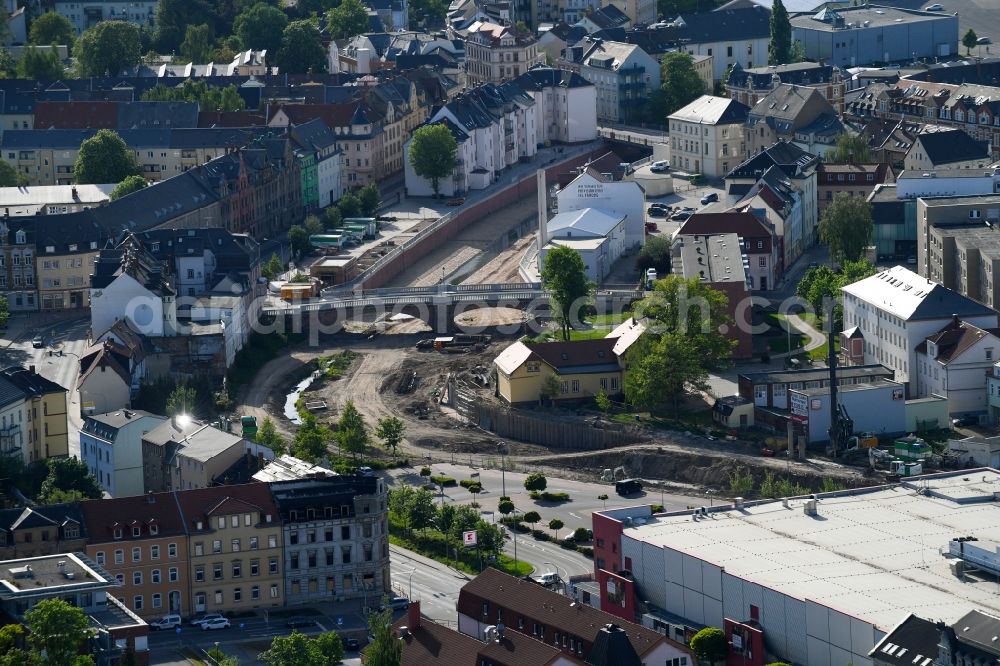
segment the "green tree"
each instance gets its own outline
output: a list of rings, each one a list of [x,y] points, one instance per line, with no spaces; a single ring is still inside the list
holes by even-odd
[[[166,410],[169,416],[173,417],[186,414],[190,416],[197,402],[197,392],[194,387],[185,385],[178,385],[170,394],[166,403]]]
[[[384,596],[382,605],[384,610],[368,614],[368,629],[373,641],[363,650],[365,663],[380,666],[400,666],[402,655],[402,642],[394,636],[392,626],[392,610],[388,602],[388,598]]]
[[[10,313],[9,308],[9,303],[6,295],[0,294],[0,328],[6,327],[8,322]]]
[[[862,134],[841,133],[837,137],[836,146],[833,150],[827,151],[823,158],[825,162],[833,164],[864,164],[873,162],[873,157],[866,136]]]
[[[800,40],[794,40],[791,47],[789,58],[791,63],[797,63],[805,61],[806,57],[804,45]]]
[[[74,30],[69,20],[57,12],[51,11],[44,13],[33,20],[30,27],[29,38],[31,43],[39,46],[60,45],[72,46],[74,39]]]
[[[183,58],[192,63],[206,63],[210,61],[214,43],[214,37],[210,25],[204,23],[197,25],[188,25],[185,30],[184,40],[180,46],[180,52]]]
[[[587,277],[582,257],[575,249],[562,246],[549,250],[545,257],[541,277],[544,288],[549,291],[551,304],[554,308],[555,318],[560,322],[564,341],[569,340],[571,324],[575,321],[584,321],[586,307],[595,286]]]
[[[328,427],[319,423],[314,415],[308,412],[302,415],[301,422],[295,434],[292,450],[294,456],[310,462],[316,462],[325,456],[327,452],[327,444],[333,436]]]
[[[680,276],[671,275],[656,281],[651,294],[635,305],[636,318],[647,317],[650,321],[649,335],[677,333],[690,339],[705,368],[709,370],[716,370],[729,366],[734,342],[724,335],[734,324],[729,314],[729,302],[726,294],[701,282],[696,278],[686,280]]]
[[[289,244],[294,254],[299,256],[304,254],[310,249],[309,234],[302,225],[292,225],[289,230],[287,236]]]
[[[211,26],[214,34],[225,34],[229,32],[221,23],[216,4],[211,0],[160,0],[157,5],[154,23],[156,27],[152,39],[158,53],[171,53],[177,51],[185,37],[187,26],[194,25],[207,24]],[[232,26],[232,19],[226,25]]]
[[[44,504],[49,504],[60,501],[70,493],[83,499],[97,499],[101,497],[102,493],[97,481],[84,462],[76,458],[49,458],[46,462],[48,473],[40,488],[39,501]]]
[[[558,538],[558,531],[564,527],[564,522],[558,518],[554,518],[549,521],[548,526],[550,530],[552,530],[554,538]]]
[[[332,205],[323,210],[322,218],[325,229],[335,229],[341,227],[343,223],[343,218],[339,207],[335,205]]]
[[[967,32],[963,35],[962,39],[962,43],[967,49],[967,55],[971,54],[971,48],[975,47],[977,43],[978,37],[975,31],[970,27]]]
[[[65,68],[55,48],[40,49],[33,46],[27,46],[17,65],[17,73],[20,78],[32,79],[49,81],[62,79],[65,75]]]
[[[346,192],[337,203],[338,210],[342,219],[360,217],[362,212],[362,205],[360,197],[353,192]]]
[[[745,497],[753,490],[754,484],[754,480],[752,474],[744,467],[738,467],[729,473],[729,492],[734,497]]]
[[[610,497],[606,494],[602,494],[598,495],[597,499],[602,501],[605,509],[606,509],[606,503],[609,498]]]
[[[323,47],[321,36],[316,26],[309,21],[302,20],[292,22],[285,27],[282,34],[281,46],[277,53],[276,63],[282,73],[288,74],[326,71],[326,52]]]
[[[358,0],[342,0],[338,6],[330,10],[327,14],[327,25],[329,33],[336,39],[349,39],[368,31],[369,20],[366,7]]]
[[[690,337],[679,333],[670,333],[657,337],[643,335],[628,352],[630,370],[625,379],[624,392],[628,402],[637,407],[656,410],[669,401],[677,414],[680,398],[687,392],[695,392],[707,389],[708,373],[696,346]]]
[[[536,511],[532,510],[527,512],[523,514],[523,520],[527,523],[532,526],[532,530],[534,527],[541,519],[540,514]]]
[[[448,4],[442,0],[412,0],[409,4],[409,17],[411,30],[417,26],[422,25],[426,27],[434,27],[442,25],[447,13]]]
[[[482,492],[483,488],[482,484],[478,482],[467,485],[467,489],[473,496],[473,501],[472,506],[477,507],[479,506],[477,500],[478,495]]]
[[[602,387],[595,397],[595,404],[601,412],[605,414],[611,411],[612,405],[611,401],[606,392]]]
[[[101,129],[93,136],[83,141],[80,147],[74,168],[74,179],[79,184],[120,183],[131,175],[140,175],[140,169],[132,152],[118,134],[111,130]]]
[[[819,224],[819,233],[821,240],[829,246],[831,255],[835,261],[857,261],[863,256],[865,248],[871,243],[874,227],[870,205],[863,197],[852,197],[844,193],[837,193],[833,200],[823,212]]]
[[[233,28],[245,49],[266,50],[270,53],[276,53],[281,46],[283,32],[288,25],[288,18],[280,9],[263,2],[258,2],[237,16]]]
[[[198,102],[201,111],[223,112],[228,111],[237,111],[245,109],[245,100],[240,96],[235,84],[222,88],[215,86],[210,86],[203,80],[195,81],[187,78],[181,86],[177,87],[155,86],[142,94],[141,99],[145,101],[185,101]]]
[[[705,92],[704,82],[694,67],[694,62],[691,55],[681,50],[664,54],[661,66],[662,95],[663,115],[657,122],[665,125],[666,117],[698,98]]]
[[[665,275],[670,272],[672,259],[671,254],[672,249],[669,237],[660,235],[647,236],[646,241],[637,256],[636,267],[642,275],[647,269],[652,268],[657,270],[658,275]]]
[[[498,511],[505,516],[511,514],[515,510],[515,506],[513,502],[509,499],[502,499],[498,504]]]
[[[25,613],[24,622],[29,632],[28,641],[35,650],[45,653],[45,663],[54,666],[75,666],[80,663],[77,658],[81,647],[85,642],[90,632],[90,621],[82,610],[60,599],[44,599],[35,604],[33,608]]]
[[[325,230],[323,225],[319,218],[315,215],[307,215],[303,223],[306,233],[311,236],[314,235],[322,234]]]
[[[561,392],[561,382],[556,374],[548,374],[542,382],[542,384],[539,390],[540,403],[546,399],[553,403],[555,399]]]
[[[363,417],[352,400],[348,400],[345,404],[339,420],[336,435],[339,444],[342,450],[352,453],[356,460],[359,454],[363,455],[369,443],[369,433]]]
[[[725,658],[727,650],[727,646],[725,634],[722,629],[711,627],[706,627],[695,634],[688,645],[700,663],[712,664]]]
[[[264,277],[269,280],[272,280],[283,272],[283,266],[276,253],[272,253],[271,257],[266,264],[262,267],[261,272]]]
[[[6,161],[0,160],[0,187],[12,187],[24,184],[24,178],[8,163]]]
[[[328,663],[324,658],[324,654],[317,642],[294,629],[290,635],[274,637],[269,648],[258,656],[258,659],[268,666],[317,666]]]
[[[457,142],[449,129],[443,124],[432,124],[423,126],[414,131],[410,142],[408,159],[416,175],[430,180],[435,198],[439,196],[440,186],[440,179],[452,175],[457,163]]]
[[[130,175],[120,182],[110,194],[110,200],[114,201],[130,194],[146,188],[149,185],[146,179],[138,175]]]
[[[314,642],[323,656],[323,661],[321,661],[319,666],[334,666],[341,663],[344,655],[344,647],[343,642],[339,634],[334,631],[329,631],[320,634],[313,639]]]
[[[412,530],[423,530],[434,525],[434,521],[437,516],[437,510],[434,503],[434,496],[430,491],[421,488],[408,495],[403,508],[407,526]]]
[[[269,448],[274,452],[276,456],[282,456],[287,450],[287,443],[283,437],[279,434],[273,420],[267,415],[260,425],[254,439],[256,443]]]
[[[405,425],[403,421],[397,417],[389,415],[382,418],[378,421],[375,432],[376,436],[383,441],[384,446],[391,452],[395,458],[398,446],[401,444],[405,429]]]
[[[524,488],[529,491],[544,491],[547,486],[547,479],[543,473],[539,472],[533,472],[526,477],[524,481]]]
[[[139,27],[135,24],[118,20],[105,20],[98,23],[84,32],[79,39],[74,50],[80,75],[84,77],[95,77],[116,76],[122,69],[134,66],[140,62],[141,54],[141,37]]]
[[[378,186],[374,183],[370,183],[359,190],[358,195],[360,202],[363,215],[369,217],[373,216],[379,207],[380,201],[380,194]]]
[[[768,65],[780,65],[789,63],[792,40],[791,26],[788,14],[781,0],[774,0],[770,20],[770,40],[768,48]]]
[[[839,299],[841,291],[843,287],[875,274],[878,270],[874,265],[865,260],[843,262],[840,272],[835,272],[827,266],[820,266],[808,269],[803,276],[797,286],[796,294],[801,298],[808,301],[812,307],[814,312],[825,317],[827,299]],[[836,319],[840,318],[838,305]]]

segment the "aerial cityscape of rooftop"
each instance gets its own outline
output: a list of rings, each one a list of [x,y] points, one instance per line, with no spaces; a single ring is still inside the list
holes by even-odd
[[[852,0],[133,0],[0,0],[0,666],[979,666],[1000,661],[1000,60],[990,53],[1000,13],[969,0]]]

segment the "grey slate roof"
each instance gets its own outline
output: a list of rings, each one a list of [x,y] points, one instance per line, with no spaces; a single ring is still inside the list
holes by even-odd
[[[694,101],[670,115],[669,118],[684,121],[711,125],[743,123],[747,119],[750,109],[746,105],[732,99],[703,95]]]
[[[756,89],[766,89],[771,87],[772,79],[776,74],[782,83],[798,85],[812,85],[831,82],[836,66],[812,62],[802,62],[768,67],[757,67],[750,69],[745,69],[738,63],[734,64],[726,83],[735,87],[746,88],[751,81]]]
[[[759,38],[770,38],[770,11],[756,5],[748,8],[723,9],[695,14],[683,14],[676,19],[684,24],[680,32],[681,40],[691,43],[729,42]]]
[[[916,140],[922,144],[925,153],[932,163],[937,165],[977,159],[990,160],[989,142],[975,140],[962,129],[951,129],[949,130],[923,133],[918,135]]]
[[[797,177],[805,170],[810,169],[818,164],[819,158],[805,151],[793,143],[785,141],[779,141],[736,166],[730,173],[725,176],[726,180],[739,179],[758,178],[772,166],[777,166],[790,178]]]
[[[629,22],[629,17],[617,7],[613,5],[606,5],[586,15],[585,18],[593,23],[601,29],[613,28],[623,26]]]
[[[143,128],[161,128],[166,127],[189,128],[198,127],[198,104],[194,102],[135,101],[126,103],[118,103],[118,129]]]

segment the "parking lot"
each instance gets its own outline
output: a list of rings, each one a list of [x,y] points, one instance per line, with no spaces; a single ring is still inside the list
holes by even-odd
[[[697,187],[692,187],[685,178],[674,177],[674,193],[659,197],[647,197],[646,205],[647,209],[646,221],[657,224],[657,229],[653,234],[670,236],[683,224],[681,220],[671,220],[669,214],[664,217],[649,214],[649,207],[662,204],[670,207],[670,215],[679,209],[689,209],[689,212],[696,212],[713,206],[720,210],[724,210],[725,204],[724,189],[714,184],[709,184]],[[701,203],[702,198],[713,193],[718,197],[719,202],[706,206]]]

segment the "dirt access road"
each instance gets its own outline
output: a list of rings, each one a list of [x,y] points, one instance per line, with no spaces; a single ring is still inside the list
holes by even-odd
[[[447,461],[467,455],[494,456],[497,436],[464,423],[439,405],[434,393],[444,389],[448,374],[488,370],[493,358],[508,341],[497,341],[476,353],[453,355],[416,351],[412,346],[419,337],[386,335],[369,340],[333,339],[320,348],[299,348],[264,365],[242,401],[242,413],[271,417],[280,432],[290,439],[296,427],[283,417],[284,396],[303,375],[309,360],[348,349],[358,354],[347,374],[339,380],[318,382],[316,389],[304,393],[311,399],[324,399],[330,408],[318,414],[323,421],[335,422],[346,400],[352,400],[372,428],[382,416],[394,415],[404,420],[407,429],[403,450],[413,458]],[[509,442],[510,463],[520,469],[544,469],[555,476],[593,480],[596,470],[627,463],[643,472],[644,478],[669,480],[687,492],[696,487],[725,488],[731,471],[740,466],[756,470],[755,477],[768,472],[809,484],[828,477],[852,486],[868,483],[860,469],[823,460],[796,461],[758,456],[745,446],[681,433],[653,432],[650,441],[602,452],[560,452],[529,444]],[[399,394],[400,380],[416,373],[415,389]],[[551,418],[570,418],[569,412],[556,412]]]

